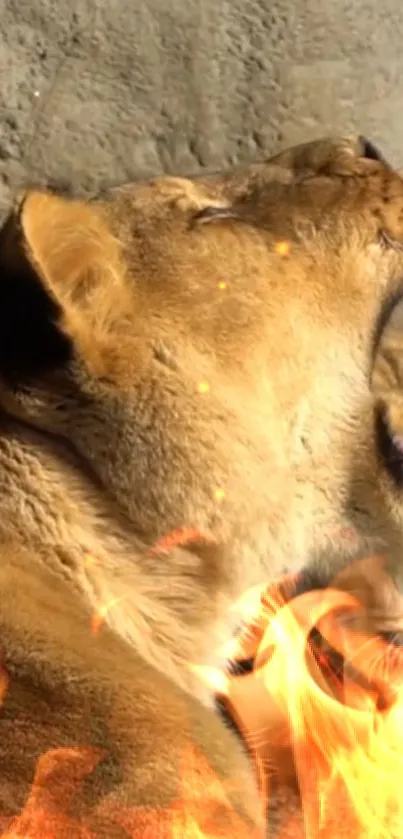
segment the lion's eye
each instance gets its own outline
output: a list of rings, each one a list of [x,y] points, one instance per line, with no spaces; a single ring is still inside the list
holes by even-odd
[[[193,216],[193,222],[197,224],[204,224],[222,220],[237,219],[238,215],[232,207],[228,206],[211,205],[204,208]]]

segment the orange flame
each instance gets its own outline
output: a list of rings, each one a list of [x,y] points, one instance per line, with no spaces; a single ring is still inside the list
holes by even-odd
[[[102,751],[88,748],[61,748],[48,751],[39,758],[30,794],[21,814],[10,821],[6,832],[2,834],[2,839],[73,839],[93,839],[85,824],[70,816],[69,811],[78,787],[94,769],[102,756]]]
[[[88,818],[78,820],[69,814],[74,807],[76,797],[84,781],[94,770],[104,754],[101,750],[92,748],[60,749],[49,750],[38,761],[30,794],[21,814],[9,822],[5,832],[1,833],[2,839],[97,839],[92,828],[93,824],[102,821],[102,836],[110,834],[104,832],[105,824],[109,824],[114,837],[113,825],[119,825],[131,839],[218,839],[226,837],[233,839],[261,839],[261,833],[251,833],[250,828],[236,813],[229,801],[227,792],[202,754],[190,745],[182,757],[180,797],[167,808],[154,809],[150,807],[124,808],[105,800],[89,812]]]
[[[251,673],[235,677],[212,668],[191,667],[215,689],[238,724],[258,768],[264,800],[270,807],[270,794],[275,785],[275,777],[262,777],[266,766],[281,770],[284,761],[286,778],[297,777],[304,825],[288,818],[269,839],[353,839],[400,839],[403,835],[403,797],[400,790],[403,767],[403,652],[388,647],[371,629],[370,612],[350,581],[339,581],[336,587],[295,596],[296,577],[290,575],[265,589],[255,589],[241,602],[245,622],[230,651],[234,658],[254,657],[255,664]],[[21,814],[9,822],[1,839],[96,839],[93,825],[108,822],[116,824],[132,839],[261,839],[260,827],[254,835],[229,802],[229,788],[222,783],[203,755],[190,742],[182,758],[178,799],[165,808],[144,807],[122,808],[106,800],[99,804],[86,820],[74,820],[74,798],[86,777],[93,772],[104,753],[91,748],[54,749],[39,759],[31,791]],[[0,700],[7,690],[8,680],[0,669]],[[171,536],[176,545],[186,534]],[[379,577],[372,580],[379,594]]]
[[[185,547],[189,545],[196,544],[215,545],[215,539],[213,535],[206,531],[202,531],[196,528],[184,527],[167,533],[159,539],[152,549],[152,553],[166,553],[170,551],[175,547]]]
[[[9,676],[5,668],[0,664],[0,708],[3,703],[6,696],[9,684]]]
[[[124,828],[131,839],[227,839],[263,839],[260,830],[251,832],[251,827],[239,817],[230,803],[227,792],[214,771],[203,756],[195,747],[189,746],[182,758],[180,775],[182,779],[180,797],[167,808],[158,810],[140,807],[124,810],[117,808],[105,807],[105,813]]]
[[[255,667],[252,674],[230,681],[226,699],[247,741],[255,744],[257,731],[266,730],[265,752],[278,757],[278,747],[288,748],[298,780],[305,827],[304,839],[340,839],[345,836],[361,839],[394,839],[403,835],[403,798],[400,790],[403,765],[403,653],[397,649],[391,650],[380,638],[368,632],[349,630],[347,617],[363,615],[365,606],[348,592],[334,589],[311,592],[286,602],[284,591],[292,591],[292,579],[288,578],[279,586],[271,586],[261,598],[261,608],[254,621],[249,621],[239,639],[238,657],[255,654]],[[308,637],[314,627],[318,628],[325,642],[337,653],[342,654],[343,670],[341,675],[326,667],[326,655],[320,654]]]

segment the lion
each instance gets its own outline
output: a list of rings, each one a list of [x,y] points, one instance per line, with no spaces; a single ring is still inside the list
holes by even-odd
[[[357,556],[382,551],[396,587],[403,585],[403,461],[385,388],[372,385],[382,333],[403,290],[403,181],[368,141],[358,138],[325,139],[289,149],[264,162],[218,174],[190,178],[166,176],[114,188],[87,199],[62,196],[50,190],[31,188],[18,198],[0,234],[0,476],[1,579],[0,626],[2,705],[0,716],[0,817],[35,819],[35,801],[54,814],[62,805],[70,836],[81,836],[74,817],[100,837],[121,837],[123,824],[131,836],[144,836],[151,814],[163,814],[183,793],[184,756],[190,746],[226,789],[249,834],[262,823],[258,778],[247,745],[216,711],[212,696],[193,665],[209,666],[234,629],[233,605],[247,591],[289,571],[301,574],[301,588],[324,586]],[[202,812],[227,825],[228,812],[213,783]]]

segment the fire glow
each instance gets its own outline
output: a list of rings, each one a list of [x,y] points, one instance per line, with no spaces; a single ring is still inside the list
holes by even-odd
[[[400,788],[403,766],[403,655],[398,648],[392,649],[377,636],[350,629],[339,617],[359,615],[364,608],[354,597],[340,590],[313,591],[288,602],[283,601],[278,586],[272,586],[261,598],[261,610],[256,621],[246,627],[244,639],[239,641],[241,656],[254,650],[256,654],[254,672],[226,685],[229,702],[247,741],[256,742],[256,733],[265,729],[262,757],[269,755],[270,766],[276,766],[276,757],[286,749],[291,757],[298,783],[304,822],[303,834],[296,831],[291,834],[306,839],[353,837],[357,839],[396,839],[403,836],[403,802]],[[342,656],[343,674],[333,672],[325,656],[307,640],[314,626],[331,649]]]
[[[288,577],[266,589],[253,591],[240,603],[245,624],[229,650],[232,658],[254,658],[254,670],[242,676],[232,676],[213,668],[192,667],[213,686],[239,726],[257,766],[265,806],[271,807],[271,793],[287,762],[288,777],[297,780],[302,814],[301,824],[293,821],[285,808],[283,821],[268,835],[274,839],[400,839],[403,835],[403,797],[400,790],[403,773],[403,653],[390,647],[368,629],[368,623],[353,621],[365,612],[365,605],[351,594],[336,587],[292,597],[295,578]],[[120,825],[127,836],[136,839],[264,839],[265,831],[254,833],[233,809],[223,785],[198,749],[191,742],[182,758],[181,781],[177,799],[165,810],[137,807],[127,810],[112,809],[106,802],[98,804],[95,817]],[[63,748],[49,751],[39,759],[30,794],[21,814],[6,826],[1,839],[98,839],[91,822],[75,822],[66,814],[83,781],[104,757],[94,749]],[[226,814],[224,827],[213,822],[217,801]],[[332,668],[329,648],[342,664],[341,668]],[[311,633],[314,628],[320,633],[320,644]],[[7,678],[3,676],[3,700],[7,690]]]

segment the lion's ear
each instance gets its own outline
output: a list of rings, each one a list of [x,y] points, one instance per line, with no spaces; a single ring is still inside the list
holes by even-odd
[[[33,192],[26,196],[21,209],[20,224],[24,236],[26,250],[41,277],[51,293],[65,306],[71,303],[85,306],[92,291],[98,284],[105,265],[111,266],[116,257],[113,239],[108,232],[100,211],[96,205],[64,198],[49,193]]]
[[[88,318],[90,311],[94,316],[94,297],[107,269],[113,274],[111,267],[115,262],[114,243],[96,206],[85,202],[62,198],[51,193],[34,191],[25,195],[18,209],[10,215],[0,233],[0,376],[14,379],[34,375],[42,370],[65,364],[72,357],[74,350],[74,336],[80,319],[89,327]]]

